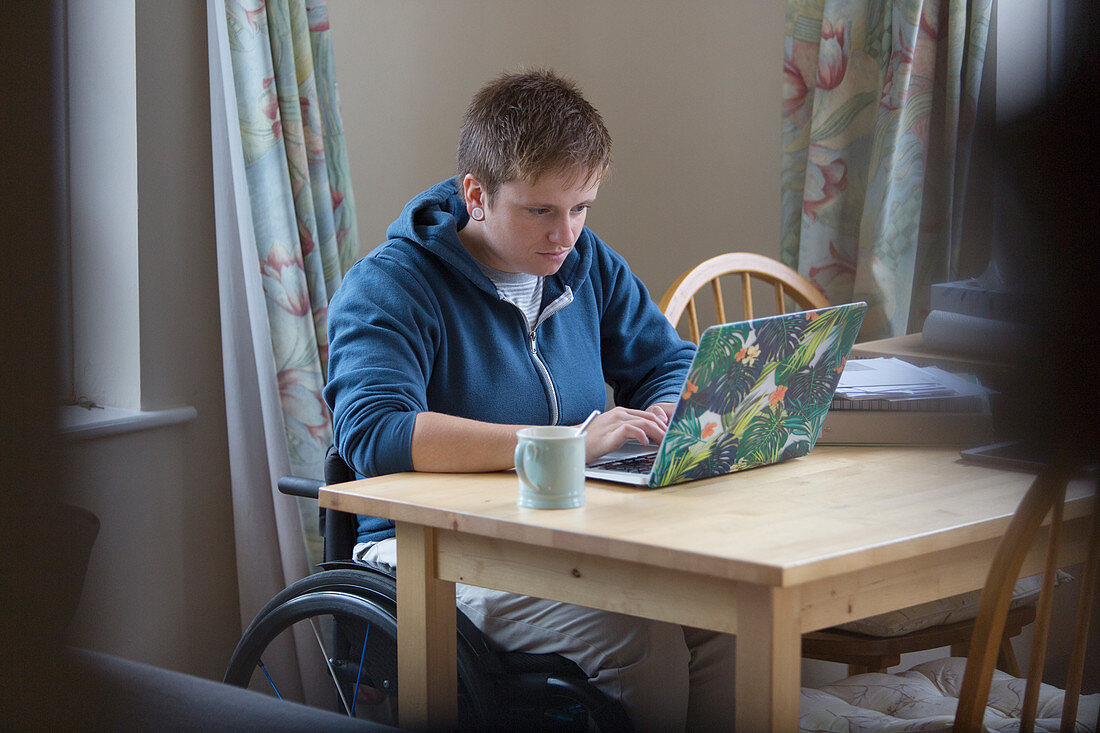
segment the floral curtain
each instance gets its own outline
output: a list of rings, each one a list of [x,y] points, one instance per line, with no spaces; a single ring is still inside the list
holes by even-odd
[[[324,454],[332,439],[331,419],[321,396],[328,364],[327,303],[358,250],[356,220],[334,74],[327,10],[323,0],[228,0],[225,5],[234,84],[257,254],[265,298],[291,474],[322,478]],[[301,521],[311,560],[318,561],[322,552],[315,504],[300,499]]]
[[[226,5],[233,74],[258,259],[265,295],[291,467],[296,475],[322,477],[323,456],[332,438],[330,416],[321,396],[328,361],[327,303],[358,250],[353,199],[332,63],[332,45],[324,0],[229,0]]]
[[[335,78],[327,9],[323,0],[207,0],[211,86],[211,120],[225,393],[242,623],[247,624],[263,604],[289,584],[308,573],[321,554],[316,501],[296,500],[278,493],[276,482],[285,474],[322,478],[324,454],[332,439],[331,418],[320,394],[327,375],[327,304],[358,251],[358,236]],[[317,691],[322,670],[297,662],[314,640],[302,633],[287,647],[271,652],[300,672],[300,685],[309,700]]]
[[[901,335],[920,329],[929,310],[930,284],[958,278],[961,220],[969,154],[993,0],[788,0],[784,59],[781,259],[816,284],[834,304],[864,299],[870,307],[860,339]]]

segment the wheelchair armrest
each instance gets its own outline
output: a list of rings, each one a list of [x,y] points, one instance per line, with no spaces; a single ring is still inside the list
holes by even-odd
[[[278,480],[277,485],[280,492],[289,495],[307,498],[318,499],[319,495],[319,489],[326,484],[323,481],[294,476],[283,476]]]
[[[330,509],[321,509],[318,529],[325,541],[324,560],[328,562],[349,560],[356,537],[356,516]],[[333,482],[294,476],[282,476],[277,483],[278,489],[283,494],[317,500],[320,488]]]
[[[329,446],[326,456],[324,465],[325,481],[295,476],[282,476],[276,484],[280,492],[289,495],[315,499],[319,498],[319,489],[328,484],[342,483],[356,479],[355,474],[340,457],[334,446]]]

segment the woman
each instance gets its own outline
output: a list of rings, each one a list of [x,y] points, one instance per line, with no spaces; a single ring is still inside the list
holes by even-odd
[[[645,443],[661,440],[695,348],[676,334],[622,258],[583,225],[610,163],[610,138],[599,114],[571,83],[547,71],[503,75],[478,92],[467,110],[460,134],[456,176],[414,197],[388,231],[388,240],[351,268],[329,306],[330,358],[325,398],[333,412],[336,445],[343,458],[362,476],[405,471],[490,471],[511,468],[518,429],[527,425],[577,424],[606,401],[605,382],[614,388],[616,406],[595,418],[585,434],[589,461],[633,439]],[[496,644],[508,650],[560,654],[574,660],[607,695],[621,701],[638,730],[727,729],[732,726],[733,639],[729,636],[461,584],[456,591],[460,607]],[[363,516],[355,556],[362,562],[393,566],[396,552],[392,521]]]

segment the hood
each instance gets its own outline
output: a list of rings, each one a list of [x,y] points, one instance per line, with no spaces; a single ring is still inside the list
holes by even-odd
[[[468,223],[469,216],[455,180],[451,178],[432,186],[409,201],[399,216],[387,229],[387,239],[401,239],[416,243],[435,254],[484,289],[495,295],[497,290],[479,268],[458,237],[458,231]],[[587,277],[593,254],[591,241],[594,236],[585,226],[574,248],[555,275],[546,279],[547,296],[558,297],[567,287],[575,290]]]

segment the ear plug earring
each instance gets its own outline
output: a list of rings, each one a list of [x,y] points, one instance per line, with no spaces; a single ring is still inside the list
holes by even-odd
[[[483,221],[485,217],[484,211],[481,207],[476,207],[472,209],[470,214],[472,219],[479,221]]]

